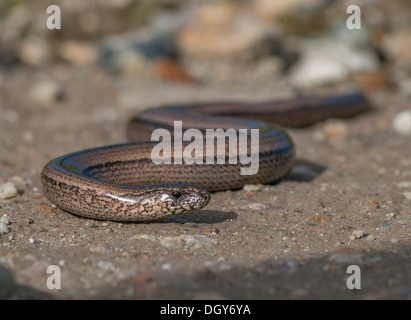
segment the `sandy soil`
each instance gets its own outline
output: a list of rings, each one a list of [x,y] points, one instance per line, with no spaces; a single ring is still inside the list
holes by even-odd
[[[26,68],[18,68],[2,73],[3,85],[1,90],[3,115],[0,119],[0,182],[11,181],[17,184],[20,193],[14,199],[0,201],[0,213],[10,216],[10,232],[0,236],[0,264],[11,270],[17,285],[13,298],[65,298],[208,299],[302,299],[311,298],[334,299],[411,299],[411,293],[411,174],[410,137],[400,136],[391,129],[392,118],[399,112],[409,107],[409,100],[394,91],[370,92],[369,97],[376,109],[353,119],[321,123],[308,128],[290,131],[297,145],[298,159],[291,173],[277,184],[261,186],[257,191],[238,190],[214,193],[210,205],[201,211],[148,223],[124,223],[97,221],[77,217],[53,207],[42,194],[39,177],[42,168],[46,162],[60,155],[86,148],[125,141],[124,129],[128,118],[143,108],[160,104],[230,98],[261,100],[271,97],[292,96],[285,84],[277,80],[216,86],[184,85],[149,79],[130,81],[118,80],[95,68],[78,68],[58,65],[42,71]],[[45,74],[58,83],[63,91],[62,99],[50,105],[42,105],[33,101],[30,95],[31,89]],[[49,290],[46,286],[47,277],[46,270],[49,265],[59,265],[62,277],[60,290]],[[361,270],[361,290],[349,290],[346,285],[348,265],[358,265]],[[358,239],[350,238],[355,230],[364,230],[365,236]]]

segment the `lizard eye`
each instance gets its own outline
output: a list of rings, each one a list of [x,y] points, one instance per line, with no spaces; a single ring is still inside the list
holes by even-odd
[[[181,192],[177,191],[172,191],[170,194],[170,195],[173,199],[174,200],[178,200],[184,195]]]

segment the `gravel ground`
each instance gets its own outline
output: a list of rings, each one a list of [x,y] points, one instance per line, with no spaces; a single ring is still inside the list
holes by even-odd
[[[55,299],[91,298],[166,299],[411,299],[411,293],[411,175],[410,136],[401,135],[392,130],[392,122],[396,114],[409,107],[410,100],[393,90],[368,92],[375,110],[352,119],[328,121],[308,128],[290,131],[297,145],[298,158],[291,172],[281,181],[275,184],[215,193],[209,205],[201,211],[148,223],[124,223],[97,221],[77,217],[54,207],[42,194],[39,178],[43,165],[54,157],[81,149],[125,141],[125,125],[129,117],[144,108],[168,103],[233,98],[256,101],[272,97],[284,98],[293,95],[281,81],[256,81],[214,86],[210,85],[178,84],[152,79],[117,80],[96,68],[55,65],[40,70],[21,67],[2,73],[0,120],[0,183],[11,182],[17,187],[17,194],[6,200],[0,200],[0,216],[6,215],[0,240],[0,264],[11,271],[16,285],[0,292],[0,296],[16,299],[34,298]],[[61,273],[61,290],[47,289],[47,268],[51,265],[59,265]],[[361,290],[351,290],[346,286],[349,265],[359,265],[361,272]],[[0,270],[0,281],[8,284],[9,274]]]

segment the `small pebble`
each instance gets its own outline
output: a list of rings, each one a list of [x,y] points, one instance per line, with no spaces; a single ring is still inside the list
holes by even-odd
[[[5,183],[0,185],[0,199],[9,199],[14,197],[17,196],[18,192],[16,187],[13,183],[9,182]]]
[[[260,191],[262,189],[263,185],[261,184],[247,184],[243,186],[243,190],[248,192],[255,191]]]
[[[51,105],[55,102],[61,99],[63,95],[62,87],[56,81],[49,79],[45,80],[41,80],[36,82],[31,88],[29,93],[31,98],[38,103],[45,105]]]
[[[168,263],[164,263],[161,268],[164,270],[170,270],[171,268],[171,264]]]
[[[25,142],[29,143],[34,141],[34,136],[32,131],[27,130],[23,132],[22,137]]]
[[[10,231],[9,227],[5,224],[4,223],[0,223],[0,235],[3,235],[9,233]]]
[[[394,218],[396,214],[394,213],[390,213],[386,214],[386,217],[390,219],[393,219]]]
[[[348,132],[348,127],[344,122],[337,120],[330,120],[325,123],[323,130],[328,141],[333,142],[342,139],[347,136]]]
[[[392,238],[391,241],[392,244],[394,244],[398,243],[398,239],[394,238]]]
[[[0,219],[0,235],[6,234],[6,233],[10,232],[10,230],[8,226],[6,225],[10,224],[10,217],[8,215],[4,214]]]
[[[402,135],[411,135],[411,111],[409,110],[405,110],[396,115],[392,123],[393,130]]]
[[[218,228],[214,227],[210,228],[207,228],[203,229],[203,232],[211,233],[213,234],[217,234],[221,231]]]
[[[376,239],[376,237],[370,234],[366,237],[367,241],[372,241]]]
[[[3,215],[0,219],[0,223],[8,225],[9,223],[10,225],[10,218],[7,214],[3,214]]]
[[[352,236],[350,236],[350,240],[359,239],[364,237],[365,235],[364,231],[362,230],[354,230],[352,234]]]
[[[247,205],[249,206],[248,207],[253,210],[264,210],[268,207],[267,206],[261,203],[251,203]]]

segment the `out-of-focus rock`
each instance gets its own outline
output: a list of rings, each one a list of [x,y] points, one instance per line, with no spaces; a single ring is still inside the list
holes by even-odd
[[[402,135],[411,135],[411,112],[410,110],[406,110],[397,114],[393,120],[393,121],[392,125],[394,130],[398,133]]]
[[[9,231],[10,233],[10,228],[8,226],[10,223],[10,217],[8,215],[4,214],[3,215],[0,219],[0,235],[3,235],[8,233]]]
[[[291,69],[290,79],[293,84],[298,87],[308,87],[321,85],[345,80],[350,74],[365,71],[376,71],[381,66],[377,55],[370,44],[368,35],[365,29],[359,30],[355,34],[350,33],[348,29],[341,27],[341,29],[331,33],[321,38],[302,40],[302,56],[298,63]]]
[[[49,62],[50,62],[52,49],[49,44],[45,39],[38,37],[30,37],[30,38],[23,40],[20,45],[18,49],[18,55],[21,61],[26,64],[32,66],[37,66],[44,65]]]
[[[188,24],[178,33],[177,40],[178,47],[184,55],[201,59],[213,59],[218,58],[234,59],[259,55],[261,51],[265,52],[269,44],[267,42],[268,34],[267,27],[250,14],[236,6],[230,3],[219,3],[215,4],[207,4],[199,7]]]
[[[247,6],[241,6],[232,2],[213,2],[199,6],[193,14],[189,22],[177,33],[176,42],[177,47],[189,72],[196,78],[205,81],[230,82],[244,79],[244,74],[248,74],[246,79],[277,76],[288,66],[295,56],[285,48],[284,43],[277,38],[275,28],[257,17]]]
[[[339,10],[335,8],[339,2],[335,1],[313,0],[304,1],[300,0],[282,0],[278,1],[262,0],[251,1],[251,10],[259,20],[264,21],[269,24],[284,36],[288,36],[292,37],[301,36],[315,35],[328,29],[330,25],[333,25],[338,18],[345,13],[345,8]]]
[[[20,5],[22,6],[16,6],[10,9],[9,10],[7,15],[0,20],[0,38],[1,42],[5,43],[9,42],[15,42],[19,40],[23,32],[33,20],[33,14],[30,10],[28,6]]]
[[[63,95],[63,90],[58,82],[54,80],[50,79],[41,79],[36,81],[30,89],[29,94],[32,99],[38,103],[46,106],[50,106],[58,100],[62,99]]]
[[[94,46],[88,42],[84,42],[75,40],[68,40],[64,42],[59,46],[59,53],[62,58],[70,63],[74,65],[81,65],[81,66],[94,64],[97,59],[97,54],[96,50]]]
[[[0,199],[8,199],[13,198],[18,195],[18,191],[15,185],[16,184],[14,184],[10,182],[6,182],[8,183],[0,184]]]
[[[143,32],[132,32],[132,33],[115,36],[104,39],[99,48],[99,63],[106,68],[114,71],[118,71],[124,74],[137,74],[147,70],[149,62],[159,57],[163,57],[170,56],[174,52],[172,40],[161,36],[150,36],[150,34]]]
[[[411,54],[410,56],[411,48],[411,30],[400,30],[391,33],[385,37],[382,46],[384,52],[390,61],[391,61],[398,66],[408,68],[406,69],[411,70]]]
[[[323,1],[315,0],[274,0],[276,1],[270,0],[257,0],[253,2],[253,8],[258,15],[264,19],[271,21],[298,8],[305,7],[313,6],[318,4]]]
[[[173,14],[160,14],[146,27],[139,30],[108,37],[102,40],[98,49],[98,60],[99,64],[108,69],[129,75],[133,75],[145,73],[152,71],[152,62],[163,59],[172,58],[177,55],[174,38],[176,33],[181,27],[187,19],[187,12]]]

